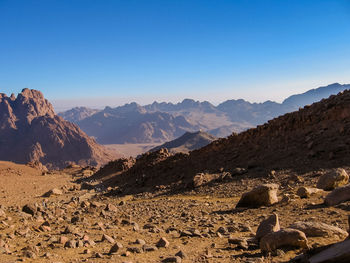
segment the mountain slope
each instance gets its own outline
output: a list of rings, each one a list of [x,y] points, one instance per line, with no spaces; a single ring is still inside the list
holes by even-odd
[[[336,96],[332,96],[319,102],[295,112],[289,113],[274,119],[265,124],[238,134],[234,134],[224,139],[216,140],[207,146],[192,152],[188,155],[180,154],[172,155],[155,152],[151,154],[146,154],[137,159],[135,165],[128,170],[110,180],[107,184],[132,186],[132,191],[139,191],[161,185],[170,185],[180,188],[192,185],[195,174],[203,172],[210,173],[220,173],[221,171],[234,172],[237,167],[241,167],[268,171],[272,169],[285,169],[304,170],[345,166],[350,162],[350,91],[346,91]]]
[[[346,84],[342,85],[338,83],[333,83],[335,84],[327,85],[329,86],[320,87],[316,89],[312,89],[306,92],[301,94],[293,95],[284,100],[282,104],[286,106],[290,106],[294,108],[294,109],[298,109],[299,107],[303,107],[306,105],[312,104],[313,103],[319,101],[324,98],[328,98],[330,95],[334,95],[339,93],[340,92],[350,88],[350,84]]]
[[[6,94],[0,94],[0,160],[6,160],[20,163],[35,162],[40,162],[49,167],[64,167],[68,162],[73,162],[85,165],[95,165],[102,164],[109,160],[113,157],[102,147],[80,130],[78,126],[63,119],[55,114],[52,105],[46,100],[41,92],[34,90],[25,89],[16,97],[13,95],[7,98]]]
[[[212,135],[202,131],[192,132],[187,132],[178,138],[174,140],[165,143],[150,150],[150,152],[158,151],[162,148],[166,148],[169,152],[174,153],[180,152],[187,153],[193,150],[195,150],[205,146],[217,139],[216,137]]]

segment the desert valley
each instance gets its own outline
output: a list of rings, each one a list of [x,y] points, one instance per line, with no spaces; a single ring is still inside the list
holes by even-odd
[[[350,1],[346,0],[248,0],[225,1],[199,0],[0,0],[0,263],[237,263],[350,263]]]
[[[50,104],[39,91],[26,89],[16,96],[0,95],[1,123],[0,206],[0,262],[266,262],[349,262],[348,217],[350,199],[349,174],[350,92],[347,85],[334,84],[327,87],[326,95],[337,94],[239,133],[234,132],[226,138],[217,138],[209,133],[185,131],[179,138],[160,145],[136,157],[118,155],[88,136],[81,128],[57,115]],[[136,106],[143,118],[137,117],[141,128],[151,114],[134,104],[130,110],[106,109],[102,113],[124,111],[116,115],[133,114]],[[159,134],[171,136],[156,123],[151,121],[153,134],[141,129],[137,131],[150,135],[139,143],[143,143]],[[78,115],[98,117],[101,112],[74,109],[73,120]],[[302,103],[320,99],[317,94],[306,99],[303,93],[291,109]],[[112,116],[113,121],[104,120],[105,125],[119,125]],[[197,103],[195,111],[200,110],[203,103]],[[177,113],[187,123],[188,118]],[[93,125],[98,122],[88,121]]]

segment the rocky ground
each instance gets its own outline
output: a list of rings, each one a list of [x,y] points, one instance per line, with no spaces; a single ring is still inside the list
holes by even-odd
[[[74,183],[79,179],[90,176],[95,170],[74,166],[63,170],[44,173],[29,167],[0,161],[0,262],[171,262],[287,262],[311,248],[316,248],[344,240],[347,235],[350,202],[343,202],[335,206],[325,206],[324,201],[329,192],[324,190],[310,191],[310,196],[302,198],[300,187],[320,187],[320,178],[330,170],[315,171],[305,174],[296,174],[287,170],[275,172],[271,171],[265,176],[257,177],[249,173],[241,174],[179,193],[171,194],[160,188],[157,192],[132,195],[106,196],[111,189],[81,189],[87,186]],[[279,220],[278,228],[285,229],[299,221],[309,223],[309,227],[304,228],[308,248],[289,245],[263,252],[256,236],[257,229],[263,220],[272,216]],[[257,207],[236,207],[242,195],[263,184],[277,184],[276,200],[270,205],[257,205]],[[273,222],[274,231],[278,230],[277,223]],[[344,183],[347,179],[337,178]],[[266,239],[266,234],[260,240]],[[317,223],[328,224],[321,226]]]

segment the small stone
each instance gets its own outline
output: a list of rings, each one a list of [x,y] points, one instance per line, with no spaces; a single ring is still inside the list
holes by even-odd
[[[36,212],[36,208],[33,206],[29,204],[27,204],[23,206],[22,211],[33,216],[34,216],[34,215]]]
[[[105,240],[112,244],[115,243],[115,240],[111,237],[105,234],[103,234],[101,241],[105,241]]]
[[[176,256],[172,257],[168,257],[162,260],[162,262],[171,263],[181,263],[182,261],[182,259],[180,257]]]
[[[163,247],[165,248],[169,246],[169,243],[165,237],[161,237],[159,241],[157,242],[156,246],[159,247]]]
[[[62,195],[63,193],[60,189],[54,188],[50,190],[43,195],[43,197],[49,197],[53,195]]]
[[[308,198],[312,195],[320,191],[320,190],[316,188],[306,187],[303,186],[301,187],[297,190],[297,195],[301,198]]]
[[[187,258],[187,254],[181,250],[179,251],[174,255],[179,257],[181,257],[179,258],[186,259]]]
[[[117,253],[119,250],[119,249],[123,248],[123,245],[121,243],[117,242],[111,247],[111,248],[109,252],[109,254]]]

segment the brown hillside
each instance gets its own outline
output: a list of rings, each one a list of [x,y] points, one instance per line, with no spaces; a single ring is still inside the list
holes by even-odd
[[[350,91],[345,91],[322,101],[306,107],[296,112],[290,113],[274,119],[265,124],[241,133],[232,135],[225,139],[220,139],[203,148],[192,152],[188,155],[181,154],[171,155],[151,164],[141,165],[145,156],[141,157],[132,168],[113,178],[109,183],[121,186],[140,186],[131,188],[138,191],[148,190],[154,186],[175,184],[180,187],[190,185],[195,174],[202,172],[216,173],[221,171],[234,172],[235,168],[240,167],[256,170],[281,169],[308,170],[313,168],[328,167],[335,167],[350,163]],[[147,154],[147,158],[153,157],[158,160],[157,153]],[[159,153],[162,157],[165,153]]]

